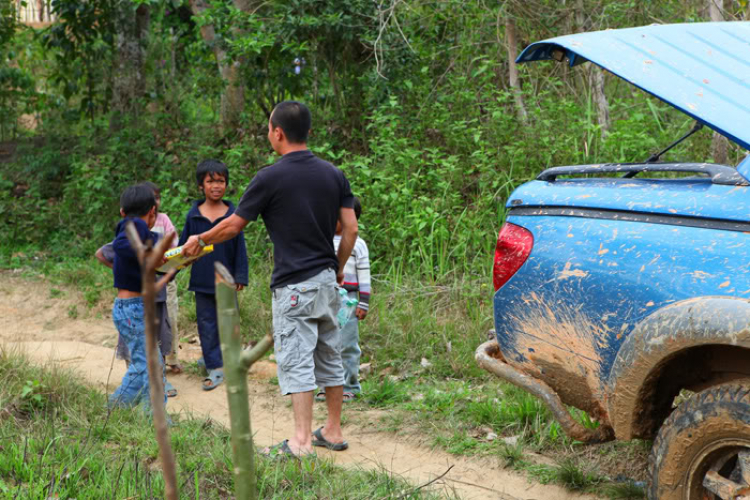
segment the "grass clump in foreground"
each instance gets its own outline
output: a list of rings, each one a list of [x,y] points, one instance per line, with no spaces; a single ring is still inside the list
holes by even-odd
[[[158,450],[151,421],[140,411],[120,410],[107,413],[104,395],[79,383],[74,374],[57,368],[32,366],[21,356],[0,347],[0,448],[0,498],[32,498],[89,499],[108,498],[163,498],[164,485],[158,458]],[[260,498],[433,498],[432,494],[412,486],[384,471],[343,470],[323,460],[272,461],[257,457],[257,481]],[[228,498],[233,496],[232,461],[229,431],[208,421],[186,420],[171,428],[170,435],[177,460],[181,498],[199,499]]]

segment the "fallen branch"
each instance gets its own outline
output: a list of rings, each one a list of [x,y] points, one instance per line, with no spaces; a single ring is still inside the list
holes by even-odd
[[[266,333],[251,350],[243,350],[242,344],[235,282],[228,270],[221,263],[215,262],[216,295],[218,322],[227,388],[233,456],[236,499],[256,500],[256,483],[253,444],[248,393],[247,374],[252,365],[266,353],[273,345],[273,337]]]
[[[425,483],[417,487],[407,494],[402,495],[400,498],[404,498],[409,497],[418,491],[438,481],[446,476],[455,465],[456,464],[452,464],[447,470],[440,475]]]
[[[157,291],[164,286],[174,274],[174,270],[161,278],[157,284],[155,280],[155,270],[164,262],[164,254],[170,247],[175,234],[171,233],[162,238],[154,249],[152,240],[142,243],[133,222],[129,222],[126,226],[126,234],[131,245],[137,254],[141,269],[142,293],[144,308],[146,343],[146,350],[150,391],[150,397],[154,424],[162,465],[165,484],[164,497],[169,500],[178,500],[178,490],[176,474],[176,463],[169,438],[166,413],[164,401],[163,369],[159,358],[161,354],[159,350],[156,331],[159,323],[156,317],[155,302]]]

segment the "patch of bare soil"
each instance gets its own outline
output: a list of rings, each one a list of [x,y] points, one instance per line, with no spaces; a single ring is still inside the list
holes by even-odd
[[[7,272],[0,272],[0,349],[13,349],[26,354],[32,361],[41,364],[56,363],[77,371],[86,382],[110,392],[116,387],[125,370],[124,364],[113,357],[116,331],[107,312],[100,319],[86,313],[84,302],[73,290],[51,294],[51,287],[44,282],[26,280]],[[355,419],[371,425],[345,424],[344,431],[351,447],[343,452],[317,451],[323,456],[344,467],[379,468],[405,478],[414,484],[424,484],[439,476],[452,466],[450,472],[429,487],[469,499],[552,500],[592,499],[596,497],[572,493],[555,485],[534,484],[520,474],[502,468],[497,459],[468,459],[429,449],[419,444],[419,436],[396,436],[377,430],[378,411],[364,411]],[[264,446],[276,443],[289,436],[293,428],[292,415],[288,399],[281,397],[267,379],[275,374],[273,363],[264,363],[255,368],[249,379],[251,413],[256,445]],[[170,413],[189,418],[209,419],[223,425],[229,425],[228,408],[224,385],[211,392],[202,391],[200,377],[184,374],[168,376],[180,394],[175,398],[170,398],[167,408]],[[180,352],[186,357],[195,357],[197,346],[187,345]],[[324,417],[320,409],[316,408],[316,419],[322,424]],[[79,315],[70,314],[75,305]]]

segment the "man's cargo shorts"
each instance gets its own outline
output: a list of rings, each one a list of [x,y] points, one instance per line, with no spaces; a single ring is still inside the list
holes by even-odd
[[[341,354],[341,337],[337,319],[338,312],[342,305],[335,273],[332,269],[328,269],[302,282],[277,288],[273,292],[273,322],[275,355],[280,388],[283,395],[311,391],[317,388],[341,386],[345,380]]]

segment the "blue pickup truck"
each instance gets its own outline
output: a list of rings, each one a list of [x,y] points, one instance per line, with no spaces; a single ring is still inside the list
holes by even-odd
[[[507,202],[507,219],[498,236],[493,273],[496,339],[478,347],[476,359],[484,369],[541,397],[570,437],[586,442],[653,438],[648,497],[653,500],[750,498],[750,157],[735,167],[705,163],[662,163],[656,153],[642,163],[564,166],[547,169],[512,193]],[[531,44],[517,61],[557,60],[575,66],[589,61],[679,109],[696,120],[692,134],[704,126],[722,134],[741,147],[750,150],[750,22],[662,25],[570,35]],[[600,425],[584,426],[568,412],[568,405],[585,411]],[[693,395],[679,405],[675,400],[684,390]]]

